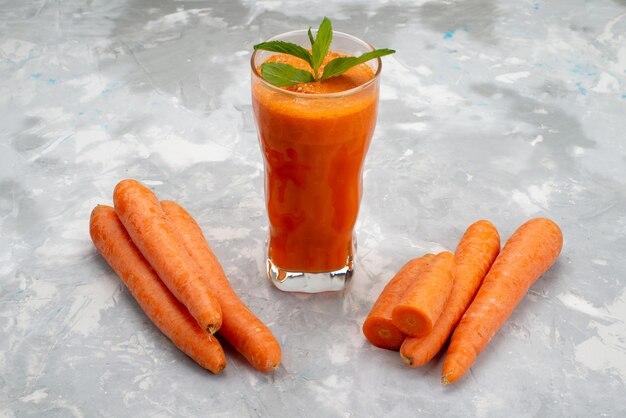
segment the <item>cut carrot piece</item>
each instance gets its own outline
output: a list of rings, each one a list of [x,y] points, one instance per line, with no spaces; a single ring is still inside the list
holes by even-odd
[[[413,259],[406,263],[400,270],[387,284],[374,304],[370,312],[364,322],[362,328],[365,336],[370,343],[378,347],[391,350],[398,350],[405,338],[407,336],[395,326],[392,321],[392,311],[410,285],[417,280],[429,262],[434,258],[434,254],[427,254],[419,258]]]
[[[443,252],[436,255],[426,268],[417,281],[408,288],[398,304],[393,310],[392,319],[395,326],[405,334],[413,336],[422,336],[429,333],[443,310],[453,285],[454,279],[453,275],[454,255],[449,252]]]
[[[486,276],[475,298],[463,316],[452,336],[443,367],[441,383],[445,385],[455,382],[470,368],[478,356],[507,319],[535,281],[550,268],[560,253],[562,246],[562,233],[557,224],[547,218],[537,218],[528,221],[517,229],[507,242]]]
[[[214,373],[220,373],[226,365],[225,353],[216,338],[198,326],[196,321],[162,282],[134,244],[112,207],[100,205],[93,210],[90,220],[90,236],[96,248],[124,283],[147,316],[164,335],[168,338],[182,351],[204,368]]]
[[[262,371],[270,371],[275,369],[281,361],[281,349],[279,343],[262,321],[258,319],[240,299],[232,288],[217,258],[209,246],[199,226],[193,218],[186,210],[176,203],[171,201],[162,201],[161,205],[181,239],[186,249],[193,259],[200,266],[208,285],[219,300],[222,310],[222,324],[219,333],[237,349],[249,362],[255,368]]]
[[[489,221],[481,220],[473,224],[466,230],[457,247],[454,256],[454,282],[452,290],[442,313],[430,333],[422,337],[408,337],[401,346],[400,353],[405,363],[412,367],[422,366],[432,359],[443,347],[460,320],[463,314],[472,301],[490,267],[498,254],[500,247],[499,235],[495,227]]]

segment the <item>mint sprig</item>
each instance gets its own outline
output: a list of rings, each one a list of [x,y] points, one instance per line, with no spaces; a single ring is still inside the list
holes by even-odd
[[[325,16],[316,34],[315,40],[311,42],[312,48],[313,63],[312,67],[314,71],[314,76],[316,80],[319,79],[318,74],[318,70],[328,52],[332,39],[332,25],[330,20]],[[311,28],[309,28],[309,40],[312,40]]]
[[[373,59],[394,53],[396,51],[389,49],[379,49],[365,53],[357,57],[338,57],[327,63],[321,75],[319,70],[329,50],[333,37],[331,20],[324,17],[314,37],[310,27],[308,31],[308,37],[311,44],[311,52],[299,45],[293,43],[281,41],[270,41],[254,45],[254,50],[263,50],[291,55],[302,59],[309,64],[314,73],[296,68],[288,64],[280,63],[265,63],[261,65],[261,76],[270,83],[279,87],[286,87],[296,84],[315,81],[321,81],[341,74],[353,67]]]

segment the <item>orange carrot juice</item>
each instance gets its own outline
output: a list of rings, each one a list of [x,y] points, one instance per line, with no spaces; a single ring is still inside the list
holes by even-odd
[[[258,66],[263,62],[282,62],[304,69],[310,68],[305,61],[290,55],[276,54],[259,63],[253,63],[252,100],[265,166],[265,187],[267,211],[269,220],[268,261],[272,267],[283,272],[314,273],[334,272],[343,269],[351,272],[354,255],[353,233],[362,193],[362,168],[376,122],[379,86],[376,72],[380,67],[380,61],[373,61],[374,69],[366,63],[354,67],[337,77],[281,88],[269,84],[260,77]],[[324,62],[340,55],[330,51]]]

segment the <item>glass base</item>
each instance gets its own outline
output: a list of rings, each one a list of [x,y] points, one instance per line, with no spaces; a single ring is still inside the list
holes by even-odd
[[[352,252],[348,257],[345,266],[335,271],[313,273],[288,271],[274,265],[269,256],[266,260],[266,273],[271,282],[280,290],[288,292],[318,293],[332,291],[341,291],[345,289],[352,275],[354,267],[354,260],[356,252],[356,241],[354,238]]]

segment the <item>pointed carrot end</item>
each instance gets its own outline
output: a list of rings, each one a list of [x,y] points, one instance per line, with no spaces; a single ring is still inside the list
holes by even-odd
[[[406,366],[412,366],[413,364],[413,362],[411,358],[407,357],[401,355],[402,360]]]
[[[256,369],[262,372],[267,373],[274,373],[278,371],[279,369],[279,365],[281,364],[273,364],[269,363],[263,366],[257,366],[253,365]]]
[[[219,374],[226,368],[226,364],[225,362],[221,364],[220,364],[214,373],[215,374]]]
[[[449,380],[449,373],[444,375],[443,375],[440,380],[440,383],[444,386],[448,385],[453,382]]]
[[[274,372],[278,370],[280,366],[280,359],[277,360],[268,362],[268,371]]]

